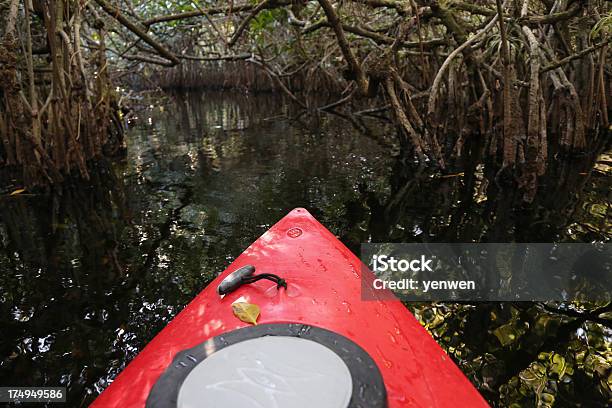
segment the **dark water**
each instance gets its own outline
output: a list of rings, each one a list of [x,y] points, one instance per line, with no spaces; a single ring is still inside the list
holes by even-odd
[[[601,146],[593,144],[592,153],[552,161],[547,175],[543,177],[533,203],[524,204],[518,192],[494,177],[478,160],[477,140],[466,145],[466,153],[448,174],[443,175],[416,168],[411,162],[401,158],[399,146],[394,145],[395,131],[386,121],[313,114],[298,115],[277,98],[198,94],[153,98],[137,111],[127,138],[127,158],[120,162],[96,164],[88,181],[73,180],[47,194],[24,194],[0,197],[0,327],[0,385],[68,386],[70,406],[86,405],[99,394],[141,348],[196,294],[237,255],[292,208],[305,207],[355,251],[362,241],[524,241],[609,241],[612,236],[610,217],[610,156],[600,156]],[[462,368],[492,402],[500,398],[498,391],[487,393],[492,384],[485,375],[462,363]],[[473,360],[488,347],[475,340],[465,357]],[[453,337],[440,335],[439,339],[461,363]],[[432,315],[431,308],[415,309],[420,320],[434,319],[442,305]],[[508,366],[498,377],[510,377]],[[467,319],[457,310],[457,323]],[[609,343],[609,331],[602,336]]]

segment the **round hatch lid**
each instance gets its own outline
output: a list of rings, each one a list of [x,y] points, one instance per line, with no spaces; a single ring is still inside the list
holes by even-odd
[[[237,343],[216,352],[196,366],[186,377],[179,390],[177,408],[212,407],[241,408],[246,407],[347,408],[352,391],[352,380],[347,366],[337,355],[328,348],[313,341],[295,337],[281,336],[266,336]]]
[[[264,324],[236,330],[213,338],[193,348],[179,352],[153,387],[145,405],[150,408],[179,408],[212,407],[236,408],[255,407],[267,408],[286,407],[303,407],[340,408],[364,406],[383,408],[387,406],[384,383],[375,362],[361,347],[345,337],[330,331],[302,324]]]

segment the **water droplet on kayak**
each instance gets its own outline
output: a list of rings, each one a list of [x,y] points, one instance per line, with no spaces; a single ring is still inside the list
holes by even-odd
[[[353,313],[352,312],[351,306],[349,302],[345,301],[342,302],[342,303],[346,308],[346,312],[349,314]]]
[[[333,294],[336,295],[339,293],[333,288],[331,289]]]
[[[311,301],[313,305],[318,304],[318,303],[315,298],[312,298]]]
[[[287,297],[298,297],[301,293],[301,288],[297,285],[288,282],[287,289],[280,289],[285,290]],[[264,291],[264,296],[270,298],[274,298],[279,294],[279,290],[276,285],[272,285]]]
[[[386,357],[382,352],[382,351],[378,346],[377,349],[379,355],[380,355],[383,361],[383,364],[388,368],[392,368],[393,366],[393,362],[386,358]]]
[[[278,289],[276,285],[272,285],[274,286],[270,286],[269,288],[265,290],[264,295],[269,298],[272,298],[278,295]]]
[[[301,289],[298,285],[289,283],[286,290],[288,298],[289,297],[296,297],[300,295],[301,293]]]
[[[397,344],[397,341],[395,337],[392,333],[389,332],[388,334],[390,339],[392,343]]]
[[[308,334],[311,330],[311,328],[310,326],[302,325],[301,326],[299,330],[298,337]]]

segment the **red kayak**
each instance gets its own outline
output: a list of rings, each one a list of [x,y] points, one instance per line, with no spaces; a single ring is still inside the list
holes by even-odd
[[[93,407],[235,407],[239,408],[362,407],[487,407],[487,403],[458,368],[399,300],[362,300],[362,290],[370,290],[367,283],[374,277],[370,271],[362,272],[362,262],[304,209],[297,208],[288,214],[247,249],[218,277],[209,285],[152,340],[94,402]]]

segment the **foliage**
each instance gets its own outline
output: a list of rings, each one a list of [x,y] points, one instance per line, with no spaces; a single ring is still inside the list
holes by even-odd
[[[418,319],[446,349],[484,393],[495,400],[499,399],[500,406],[520,407],[579,406],[605,406],[612,398],[610,383],[612,371],[612,347],[610,341],[612,330],[608,327],[577,318],[572,318],[543,309],[540,304],[515,304],[517,305],[499,304],[459,305],[455,304],[427,304],[412,306]],[[594,385],[595,393],[590,391]]]
[[[592,38],[600,37],[606,40],[610,36],[612,29],[612,10],[606,16],[602,17],[592,29],[590,34]]]

